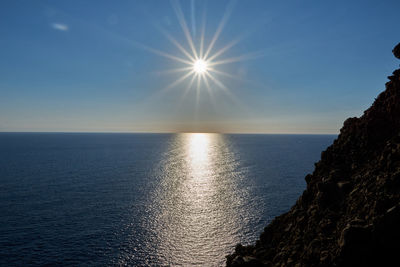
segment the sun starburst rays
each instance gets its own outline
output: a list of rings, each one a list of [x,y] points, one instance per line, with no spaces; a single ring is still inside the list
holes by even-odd
[[[199,37],[195,38],[189,29],[184,13],[178,0],[171,0],[171,4],[187,43],[180,42],[165,30],[160,27],[157,27],[161,32],[178,50],[182,54],[178,56],[154,49],[146,47],[147,50],[156,54],[170,59],[185,66],[182,67],[156,72],[160,74],[169,73],[181,73],[183,74],[166,87],[161,91],[166,91],[176,87],[184,82],[190,77],[188,84],[185,88],[179,102],[181,103],[190,91],[196,89],[196,108],[197,108],[201,91],[207,91],[212,102],[215,103],[214,92],[218,90],[232,96],[228,87],[220,80],[218,76],[222,76],[234,79],[241,79],[235,76],[217,69],[220,65],[233,63],[244,60],[254,58],[255,54],[248,54],[232,57],[220,58],[229,50],[240,42],[242,38],[236,38],[221,48],[215,49],[223,30],[227,23],[232,12],[235,1],[231,1],[228,5],[209,43],[206,44],[205,36],[206,22],[206,9],[203,10],[202,21],[200,26]]]

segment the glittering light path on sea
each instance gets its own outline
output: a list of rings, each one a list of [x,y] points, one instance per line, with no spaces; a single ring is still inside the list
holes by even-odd
[[[0,169],[1,191],[0,212],[0,266],[63,265],[125,266],[223,266],[226,254],[231,253],[238,242],[249,244],[255,241],[267,223],[290,208],[304,189],[305,183],[303,178],[309,171],[323,148],[337,136],[243,135],[198,134],[94,134],[2,133],[0,137],[0,160],[4,167]]]
[[[144,226],[150,229],[151,241],[146,244],[146,251],[152,251],[154,259],[150,261],[165,265],[201,265],[212,262],[218,265],[223,263],[225,254],[230,252],[233,245],[239,242],[239,233],[243,231],[243,223],[252,216],[257,216],[256,212],[243,206],[244,200],[247,196],[246,188],[239,188],[238,184],[244,176],[238,167],[238,160],[221,134],[198,134],[185,134],[177,135],[171,143],[168,151],[165,155],[158,173],[161,177],[160,182],[149,197],[149,217],[143,222]]]

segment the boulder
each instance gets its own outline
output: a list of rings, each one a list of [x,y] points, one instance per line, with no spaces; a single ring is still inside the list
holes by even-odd
[[[396,45],[392,51],[395,57],[399,59],[400,59],[400,43]]]

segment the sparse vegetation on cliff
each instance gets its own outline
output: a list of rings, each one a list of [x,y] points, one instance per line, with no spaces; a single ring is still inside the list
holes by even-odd
[[[312,174],[306,176],[307,188],[290,211],[274,219],[266,228],[254,246],[237,245],[235,252],[227,257],[227,266],[392,266],[398,259],[400,230],[400,68],[388,77],[390,81],[386,83],[386,90],[380,94],[371,107],[359,118],[350,118],[345,121],[338,137],[331,146],[324,151]],[[395,56],[400,58],[400,43],[392,50]]]

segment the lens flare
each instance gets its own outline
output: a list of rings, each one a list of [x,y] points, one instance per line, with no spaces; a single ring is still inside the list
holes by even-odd
[[[206,61],[202,59],[199,59],[195,61],[193,65],[193,69],[195,73],[200,74],[201,74],[207,71],[208,69],[208,65]]]
[[[237,75],[226,73],[220,70],[221,65],[229,64],[237,62],[256,58],[263,55],[257,53],[245,54],[231,57],[223,58],[223,55],[242,40],[243,36],[235,39],[224,46],[218,49],[218,40],[221,35],[224,28],[226,26],[233,9],[235,1],[231,1],[228,5],[209,43],[206,43],[205,33],[206,23],[206,13],[204,8],[200,33],[200,38],[196,38],[194,30],[193,37],[180,4],[179,0],[171,0],[172,6],[187,43],[177,39],[159,25],[157,27],[160,31],[181,53],[181,55],[170,54],[147,46],[140,46],[153,53],[175,61],[183,66],[159,72],[157,73],[182,73],[182,75],[165,87],[161,89],[160,93],[163,94],[174,88],[180,86],[186,82],[185,89],[182,94],[180,101],[181,102],[188,92],[194,88],[196,91],[196,109],[198,104],[200,92],[203,87],[209,93],[211,101],[214,103],[214,92],[218,90],[226,94],[235,104],[239,104],[240,101],[231,93],[229,88],[223,83],[219,76],[222,76],[237,80],[244,81],[241,77],[237,77]]]

